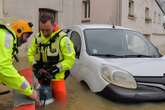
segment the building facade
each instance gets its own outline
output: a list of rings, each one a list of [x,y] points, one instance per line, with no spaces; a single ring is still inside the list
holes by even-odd
[[[130,28],[132,28],[143,33],[144,35],[148,36],[162,34],[164,33],[163,20],[163,14],[162,12],[156,3],[155,0],[68,0],[33,0],[0,0],[0,19],[13,19],[24,18],[33,22],[36,28],[37,26],[38,28],[38,20],[40,15],[45,12],[53,15],[55,20],[62,26],[67,25],[77,24],[84,23],[93,23],[112,24],[124,26]]]
[[[122,10],[121,25],[126,27],[133,28],[138,31],[142,32],[144,35],[148,37],[160,35],[164,35],[165,30],[164,32],[163,21],[163,13],[155,1],[156,0],[121,0],[122,4]]]
[[[144,34],[147,38],[151,39],[156,45],[163,45],[165,41],[164,36],[165,38],[165,30],[163,26],[163,13],[159,7],[155,0],[0,0],[0,21],[2,19],[7,21],[13,19],[23,18],[33,22],[35,34],[38,30],[38,22],[39,16],[43,13],[50,13],[59,24],[61,26],[67,26],[67,25],[91,23],[91,24],[95,23],[120,25],[125,27],[132,28],[135,30],[139,31]],[[156,43],[158,42],[157,38],[162,39],[161,41],[163,42]]]
[[[3,19],[13,19],[11,20],[22,18],[32,21],[35,27],[38,27],[38,22],[39,16],[43,13],[50,13],[61,26],[75,24],[79,24],[81,19],[81,9],[79,8],[81,5],[81,1],[79,0],[45,0],[47,1],[43,0],[0,0],[0,18]]]
[[[82,10],[82,14],[84,17],[82,17],[82,23],[93,23],[110,24],[114,24],[118,25],[120,22],[120,0],[82,0],[83,4],[82,2],[83,7]],[[89,17],[85,17],[85,12],[86,10],[90,12]],[[88,9],[83,8],[85,7]],[[88,8],[87,7],[90,7],[90,9]],[[85,4],[85,1],[87,3]],[[86,6],[84,5],[86,5],[88,5]]]
[[[82,0],[82,17],[82,23],[96,23],[111,24],[120,25],[125,27],[132,28],[142,33],[146,36],[149,37],[164,34],[163,19],[164,14],[155,1],[156,0]],[[89,17],[87,16],[86,15],[84,12],[90,12]],[[86,5],[89,4],[90,6]],[[84,8],[85,6],[86,8],[86,9]]]

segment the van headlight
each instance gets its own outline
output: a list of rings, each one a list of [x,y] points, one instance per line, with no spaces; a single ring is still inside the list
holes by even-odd
[[[101,70],[102,75],[103,79],[110,83],[111,83],[118,86],[131,89],[135,89],[137,88],[137,84],[133,76],[128,72],[116,67],[108,67],[108,64],[107,66],[105,65],[104,64]]]

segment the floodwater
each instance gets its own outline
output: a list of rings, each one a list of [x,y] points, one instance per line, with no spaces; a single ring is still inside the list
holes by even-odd
[[[88,88],[85,86],[77,82],[75,78],[71,77],[70,76],[67,80],[68,99],[68,104],[66,110],[164,110],[165,108],[165,102],[147,103],[134,104],[124,103],[126,104],[121,103],[113,102],[102,97],[94,94],[90,92]],[[0,96],[0,110],[11,110],[12,106],[12,95],[10,94],[8,95]],[[46,107],[41,110],[57,110],[55,106],[52,104]]]
[[[88,88],[85,86],[76,81],[77,80],[73,77],[69,77],[66,82],[67,82],[68,100],[68,102],[66,110],[164,110],[165,108],[165,102],[147,103],[132,104],[128,103],[121,103],[113,102],[95,94],[90,92]],[[12,106],[12,95],[11,93],[3,96],[0,96],[0,110],[11,110]],[[26,58],[21,58],[20,63],[21,64],[16,64],[16,67],[19,69],[26,67],[27,67],[27,62]],[[162,47],[165,47],[165,39],[162,43],[162,40],[158,40],[154,43],[158,43],[156,45],[160,48],[162,53],[165,53],[165,48]],[[52,104],[43,109],[44,110],[57,110],[54,104]],[[0,91],[2,91],[7,88],[1,87],[0,86]],[[160,44],[162,45],[157,45]]]

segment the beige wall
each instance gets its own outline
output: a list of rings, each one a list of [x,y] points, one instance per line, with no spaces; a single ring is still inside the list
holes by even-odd
[[[38,17],[39,13],[38,10],[41,6],[41,8],[46,8],[48,7],[52,9],[60,11],[61,9],[60,5],[60,1],[58,0],[46,0],[46,3],[45,0],[5,0],[4,7],[6,14],[3,16],[6,18],[14,19],[18,19],[21,18],[26,19],[32,22],[33,22],[34,25],[36,29],[35,28],[36,32],[38,28]]]
[[[128,27],[130,28],[134,28],[136,30],[141,32],[145,34],[151,34],[152,36],[152,33],[164,33],[164,28],[163,30],[162,22],[160,23],[155,23],[155,24],[153,23],[154,15],[154,11],[156,11],[156,12],[161,14],[161,19],[163,19],[163,14],[158,6],[155,1],[156,0],[134,0],[135,7],[134,11],[135,19],[133,20],[128,19],[128,0],[122,0],[122,20],[121,22],[122,26]],[[148,7],[150,11],[149,10],[150,16],[152,18],[152,22],[150,23],[145,23],[145,7]],[[158,20],[158,16],[157,14],[157,18]]]
[[[2,6],[2,0],[0,0],[0,18],[1,20],[3,16],[3,12],[2,9],[3,11]]]
[[[153,11],[152,15],[153,13],[152,18],[153,19],[152,26],[152,31],[153,35],[158,33],[161,34],[165,34],[165,31],[163,25],[164,20],[163,19],[163,13],[162,13],[157,5],[158,4],[153,4],[153,9],[152,7]],[[159,20],[158,14],[161,14],[161,20]],[[156,20],[154,17],[154,12],[156,12]],[[165,37],[165,36],[164,35],[164,37]]]
[[[37,31],[38,27],[38,22],[39,8],[49,8],[58,11],[58,21],[61,26],[67,25],[80,23],[80,8],[79,8],[81,5],[80,0],[69,0],[69,3],[68,0],[3,0],[5,1],[4,5],[5,13],[4,17],[7,18],[13,19],[24,18],[33,22],[35,27],[35,31]]]
[[[62,7],[63,5],[63,10],[62,17],[60,17],[64,20],[61,21],[61,25],[62,24],[66,26],[68,25],[79,24],[81,23],[81,7],[80,9],[81,5],[81,0],[64,0],[63,4]],[[63,0],[59,0],[61,1]]]
[[[119,24],[120,20],[120,16],[119,11],[120,7],[119,6],[119,0],[91,0],[91,23],[102,23],[106,24],[104,23],[109,24]]]
[[[134,8],[134,14],[135,18],[134,20],[128,19],[128,1],[130,0],[122,0],[122,25],[123,26],[131,28],[135,28],[134,29],[139,31],[143,33],[150,34],[151,34],[151,29],[152,31],[151,25],[152,27],[151,23],[145,23],[145,6],[149,7],[150,11],[152,9],[152,5],[151,2],[148,2],[152,0],[134,0],[135,7]]]
[[[165,35],[161,36],[162,35],[155,35],[151,37],[150,40],[159,50],[164,56],[165,54]]]

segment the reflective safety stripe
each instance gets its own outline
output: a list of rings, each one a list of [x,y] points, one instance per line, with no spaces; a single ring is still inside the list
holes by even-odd
[[[6,33],[5,42],[5,46],[6,48],[10,48],[10,46],[12,35],[8,32]]]
[[[12,43],[13,49],[13,50],[12,54],[15,59],[16,57],[17,52],[18,54],[17,44],[17,40],[15,34],[9,29],[4,25],[0,24],[0,28],[3,29],[5,29],[7,31],[6,36],[5,42],[4,46],[7,48],[10,48],[11,46],[10,42],[11,43],[10,39],[11,41],[11,35],[13,39],[13,45]]]
[[[59,71],[62,71],[63,69],[61,64],[59,62],[56,66],[59,68]]]
[[[59,43],[63,37],[64,36],[59,36],[59,34],[57,33],[54,35],[56,36],[55,41],[51,41],[51,40],[44,44],[38,42],[41,42],[42,40],[41,36],[37,36],[35,39],[35,42],[37,46],[36,50],[35,59],[35,60],[40,61],[41,59],[41,54],[42,56],[42,61],[45,62],[50,62],[48,61],[52,62],[55,61],[54,63],[56,64],[57,62],[63,60],[63,58],[62,54],[60,50],[60,46],[59,48],[60,43]]]
[[[24,81],[21,86],[21,89],[25,89],[29,86],[28,85],[27,81]]]
[[[66,47],[68,51],[68,53],[71,53],[72,51],[70,44],[70,41],[68,37],[65,37],[66,41]]]

